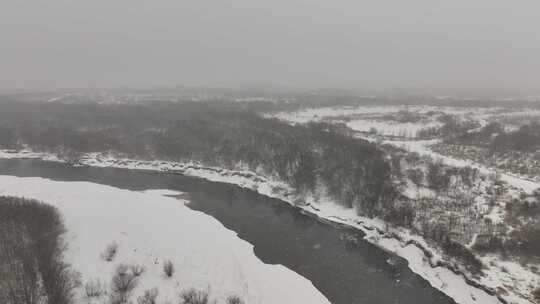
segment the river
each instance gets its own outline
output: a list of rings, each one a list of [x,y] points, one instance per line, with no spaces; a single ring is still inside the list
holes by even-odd
[[[135,170],[109,168],[73,167],[62,163],[48,162],[37,160],[0,160],[0,174],[24,177],[39,177],[63,181],[87,181],[137,191],[151,189],[169,189],[184,192],[189,196],[190,208],[203,212],[215,218],[228,228],[236,232],[238,236],[253,245],[255,254],[264,262],[272,264],[281,264],[307,278],[334,304],[376,304],[380,303],[397,304],[422,304],[455,303],[452,299],[433,287],[426,281],[411,271],[406,265],[405,260],[386,252],[362,239],[361,233],[351,229],[322,223],[286,203],[234,185],[212,182],[201,179],[174,174]],[[346,241],[352,237],[359,242]]]

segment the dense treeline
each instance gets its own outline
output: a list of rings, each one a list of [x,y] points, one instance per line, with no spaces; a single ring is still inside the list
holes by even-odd
[[[518,129],[513,131],[505,131],[504,127],[498,123],[494,122],[487,125],[475,132],[464,132],[453,138],[449,141],[462,144],[471,145],[478,145],[486,147],[493,151],[499,152],[512,151],[533,152],[540,149],[540,123],[534,122],[522,126]]]
[[[113,151],[128,157],[172,160],[176,161],[195,160],[211,165],[217,165],[229,168],[241,165],[275,176],[288,183],[300,192],[307,192],[322,188],[334,199],[349,207],[355,206],[366,214],[375,214],[382,209],[383,204],[392,201],[394,192],[390,182],[390,169],[381,151],[368,142],[352,138],[346,128],[325,124],[310,124],[306,126],[291,126],[276,120],[263,118],[234,103],[220,102],[188,102],[180,104],[155,103],[150,106],[104,105],[75,105],[8,103],[0,104],[0,145],[13,148],[25,144],[35,149],[73,156],[79,153]]]
[[[13,303],[32,304],[36,303],[65,304],[73,303],[73,289],[79,285],[77,276],[63,260],[65,245],[61,237],[64,232],[64,226],[61,216],[55,208],[36,201],[10,197],[0,197],[0,274],[0,303]]]
[[[457,133],[459,135],[466,134],[472,129],[480,127],[479,123],[475,121],[467,120],[463,121],[457,118],[456,116],[448,114],[443,114],[437,118],[437,121],[443,125],[441,126],[428,127],[418,131],[416,135],[419,138],[425,139],[440,138],[450,139],[456,137]]]

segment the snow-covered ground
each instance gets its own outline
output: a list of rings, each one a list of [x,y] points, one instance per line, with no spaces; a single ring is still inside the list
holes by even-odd
[[[498,171],[469,160],[458,159],[440,154],[431,150],[428,146],[439,143],[439,140],[409,141],[383,140],[383,143],[390,144],[412,152],[416,152],[420,154],[429,156],[436,160],[440,160],[447,165],[457,167],[463,167],[467,166],[479,169],[480,172],[486,174],[494,174],[497,172],[502,180],[510,185],[522,190],[527,193],[531,193],[535,190],[540,188],[540,182],[532,181],[525,178],[513,175],[512,174]]]
[[[399,123],[392,121],[380,121],[369,119],[374,115],[395,114],[404,110],[414,113],[425,114],[431,112],[450,114],[462,118],[476,121],[482,126],[486,125],[491,119],[501,116],[518,116],[527,113],[533,116],[540,115],[540,110],[506,109],[496,107],[490,108],[449,107],[427,106],[423,105],[413,106],[398,105],[394,106],[370,106],[309,108],[291,112],[269,113],[266,117],[274,117],[292,123],[304,123],[312,121],[322,121],[335,118],[356,117],[346,122],[347,126],[353,130],[361,132],[368,132],[372,127],[376,129],[379,135],[403,137],[404,140],[399,140],[383,138],[382,142],[396,146],[441,160],[447,165],[459,167],[468,166],[479,169],[482,173],[489,174],[497,171],[471,161],[458,159],[442,155],[431,150],[428,146],[438,143],[438,140],[405,140],[405,138],[414,138],[417,132],[424,128],[440,126],[437,121],[421,121],[417,123]],[[503,172],[498,172],[502,180],[515,187],[529,193],[540,187],[540,183],[526,178]],[[377,140],[366,135],[360,137],[372,141]]]
[[[212,217],[190,209],[184,205],[185,201],[166,196],[178,194],[167,190],[157,190],[142,192],[135,192],[87,182],[61,182],[40,178],[24,178],[9,176],[0,176],[0,195],[20,196],[40,200],[57,207],[65,219],[68,247],[65,258],[77,271],[81,272],[83,282],[99,279],[108,286],[116,266],[120,263],[143,265],[145,269],[131,299],[135,301],[147,288],[159,287],[158,303],[178,303],[178,293],[187,288],[208,289],[212,299],[224,304],[226,297],[234,294],[239,295],[248,303],[330,303],[307,279],[282,266],[265,264],[254,255],[252,245],[242,240]],[[112,262],[106,262],[100,254],[113,242],[118,243],[118,253]],[[172,278],[165,278],[162,268],[164,260],[172,260],[176,270]],[[78,303],[101,303],[103,299],[90,301],[84,298],[84,292],[81,287]]]
[[[374,130],[380,135],[415,138],[420,130],[431,128],[436,128],[442,126],[441,122],[437,121],[437,117],[443,113],[454,113],[457,115],[464,115],[467,113],[458,108],[442,107],[416,106],[359,106],[355,107],[336,107],[314,108],[304,109],[292,112],[283,112],[267,114],[268,117],[273,117],[293,123],[305,123],[311,121],[336,121],[345,122],[347,126],[353,130],[361,132],[368,132]],[[414,122],[407,122],[388,119],[387,115],[395,115],[403,111],[424,116],[421,120]],[[427,115],[428,111],[436,114]]]
[[[357,215],[355,210],[342,208],[330,200],[321,199],[317,200],[309,197],[304,199],[305,203],[299,207],[310,213],[325,219],[358,228],[365,232],[367,240],[406,259],[411,269],[431,283],[432,286],[440,290],[456,300],[459,304],[467,304],[500,303],[496,296],[489,294],[482,290],[467,284],[463,276],[456,274],[444,267],[431,267],[438,261],[443,259],[420,237],[402,229],[391,231],[401,236],[401,240],[385,236],[384,231],[387,225],[381,220],[365,218]],[[186,175],[203,178],[214,181],[234,184],[254,190],[264,195],[277,198],[292,204],[297,198],[291,198],[289,194],[293,192],[287,185],[274,179],[262,176],[254,172],[246,171],[234,171],[217,168],[209,168],[193,163],[177,163],[162,161],[144,161],[124,159],[118,159],[113,156],[92,154],[81,159],[82,164],[91,166],[164,171],[176,171]],[[532,286],[537,286],[540,282],[539,276],[535,274],[516,263],[506,262],[505,268],[515,270],[511,272],[502,272],[496,263],[490,263],[494,258],[484,258],[488,269],[484,272],[488,274],[479,282],[489,289],[495,290],[499,287],[505,286],[508,293],[500,295],[509,303],[528,304],[533,303],[525,298],[532,290]],[[28,151],[16,153],[8,153],[0,151],[0,158],[35,158],[53,160],[57,158],[52,155]],[[406,245],[411,239],[435,254],[430,261],[416,245]],[[296,303],[313,303],[311,302],[292,302]],[[518,280],[514,274],[519,274]]]
[[[462,120],[474,121],[479,124],[478,129],[493,121],[500,121],[504,118],[526,116],[530,118],[540,117],[540,110],[532,109],[512,109],[496,107],[487,108],[483,107],[459,107],[416,105],[389,105],[385,106],[349,106],[308,108],[290,112],[267,113],[265,117],[272,117],[292,123],[306,123],[312,121],[334,121],[345,122],[353,131],[366,132],[375,129],[379,135],[415,138],[420,130],[430,128],[439,127],[443,125],[437,118],[443,114],[452,115]],[[392,115],[396,117],[402,111],[420,115],[424,118],[416,122],[403,122],[381,119],[382,116]],[[519,123],[505,126],[509,129],[518,129]]]
[[[404,110],[421,114],[426,114],[430,112],[442,113],[460,116],[477,117],[484,119],[497,114],[515,112],[505,109],[496,107],[488,108],[458,107],[418,105],[388,105],[384,106],[345,106],[331,107],[307,108],[291,112],[284,112],[270,113],[264,116],[273,117],[290,122],[303,123],[311,121],[320,121],[326,118],[330,118],[352,116],[370,116],[382,114],[393,114]],[[519,109],[519,114],[523,111]]]

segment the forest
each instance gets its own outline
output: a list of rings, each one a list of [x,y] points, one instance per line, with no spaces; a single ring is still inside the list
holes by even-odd
[[[65,245],[62,238],[65,229],[62,218],[57,209],[37,201],[11,197],[0,197],[0,268],[2,276],[0,283],[0,303],[18,303],[35,304],[44,303],[67,304],[72,303],[74,289],[79,286],[78,274],[67,264],[63,260]]]
[[[477,131],[473,132],[462,132],[450,140],[451,141],[460,144],[471,145],[475,145],[489,148],[490,150],[498,152],[514,151],[527,152],[533,152],[540,149],[540,124],[536,122],[525,124],[516,130],[506,131],[503,125],[496,122],[491,122]]]
[[[303,125],[291,125],[275,119],[264,118],[251,108],[239,103],[219,101],[169,103],[155,102],[150,105],[119,105],[0,102],[0,147],[6,149],[30,148],[36,151],[50,152],[76,163],[84,153],[109,152],[119,157],[148,160],[197,161],[203,165],[234,169],[248,169],[285,182],[296,190],[299,198],[309,194],[322,193],[343,206],[356,209],[361,215],[376,216],[394,225],[409,228],[439,245],[450,255],[461,259],[478,272],[481,265],[463,244],[468,242],[477,225],[484,227],[471,209],[475,203],[461,193],[477,184],[480,177],[477,171],[470,168],[455,168],[392,148],[378,145],[354,137],[349,129],[340,124],[310,123]],[[427,187],[448,199],[411,199],[403,196],[402,191],[408,179],[419,187]],[[532,243],[522,241],[536,239],[537,229],[518,237],[523,245]],[[448,120],[448,129],[454,130],[463,127]],[[449,208],[468,215],[456,217]],[[457,186],[452,180],[459,180],[461,186]],[[497,247],[489,245],[490,251]]]
[[[113,152],[126,157],[145,159],[159,159],[177,161],[198,161],[204,164],[232,168],[243,166],[274,176],[289,184],[299,192],[313,191],[322,186],[333,200],[349,207],[354,206],[364,214],[375,215],[384,209],[383,205],[392,202],[396,194],[390,179],[390,164],[385,160],[384,153],[371,143],[353,138],[345,127],[321,123],[314,123],[303,126],[292,126],[274,119],[262,118],[253,111],[235,103],[215,102],[154,103],[150,105],[46,104],[35,104],[16,102],[0,103],[0,146],[6,149],[15,149],[25,146],[34,150],[51,152],[75,160],[83,153],[96,152]]]

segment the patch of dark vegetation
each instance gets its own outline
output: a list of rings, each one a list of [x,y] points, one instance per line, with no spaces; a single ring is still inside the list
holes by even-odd
[[[478,275],[482,273],[484,266],[480,260],[467,248],[461,244],[451,240],[447,240],[442,243],[442,247],[445,253],[452,257],[456,258],[461,261],[466,268],[470,273]]]
[[[28,304],[41,303],[68,304],[73,303],[74,289],[80,285],[78,274],[71,269],[70,265],[63,261],[63,256],[66,246],[62,238],[65,229],[61,216],[56,208],[37,201],[11,197],[0,197],[0,268],[2,272],[0,279],[0,303],[19,303]]]
[[[427,239],[435,241],[442,249],[445,254],[460,261],[470,273],[477,275],[481,274],[484,266],[480,260],[475,256],[473,252],[463,245],[451,239],[448,227],[442,224],[439,224],[424,230],[423,234]]]
[[[132,292],[138,284],[138,278],[130,269],[128,265],[124,264],[119,264],[116,269],[112,279],[110,300],[111,304],[116,304],[127,303],[130,296]]]
[[[181,302],[181,304],[208,304],[209,302],[209,292],[205,290],[197,290],[193,288],[192,288],[182,292],[180,296]]]
[[[529,262],[536,263],[540,262],[540,219],[539,215],[540,203],[523,200],[516,199],[506,204],[506,221],[512,224],[514,228],[510,233],[506,234],[496,233],[488,235],[482,235],[478,237],[473,247],[476,251],[483,252],[496,252],[507,257],[512,256],[520,258],[525,262]],[[539,192],[535,192],[535,196]]]
[[[442,127],[427,127],[418,131],[416,135],[417,137],[423,139],[440,138],[448,138],[453,137],[457,134],[464,134],[475,128],[481,127],[478,122],[467,120],[463,121],[458,119],[453,115],[448,114],[444,114],[437,118],[438,122],[442,123]]]
[[[157,297],[159,293],[157,288],[151,288],[153,289],[146,290],[143,295],[137,298],[137,304],[156,304],[157,302]]]
[[[107,246],[101,256],[105,261],[110,262],[114,259],[118,251],[118,244],[115,242],[113,242],[108,245]]]
[[[171,277],[172,277],[175,271],[175,268],[173,262],[169,260],[168,260],[164,262],[163,267],[163,271],[166,277],[170,278]]]
[[[245,304],[245,302],[239,297],[235,295],[231,296],[229,296],[226,300],[226,304]]]
[[[534,298],[538,301],[540,301],[540,287],[536,288],[533,292],[533,294]]]
[[[193,160],[209,165],[232,168],[241,163],[253,170],[258,169],[269,175],[278,177],[292,186],[300,193],[314,190],[317,185],[322,185],[335,201],[349,207],[354,206],[364,214],[376,215],[395,193],[390,182],[390,169],[383,152],[373,144],[363,140],[355,139],[345,126],[320,123],[293,126],[274,119],[266,119],[233,103],[221,102],[185,102],[180,104],[156,103],[149,106],[121,105],[81,105],[6,103],[0,104],[0,119],[5,137],[0,139],[0,146],[11,148],[24,144],[36,150],[55,153],[75,163],[83,152],[115,152],[126,157],[144,159],[159,159],[176,161]]]
[[[98,298],[102,296],[102,295],[106,293],[107,289],[104,283],[98,279],[94,279],[85,283],[84,286],[85,294],[87,298]]]
[[[525,152],[533,152],[540,149],[540,123],[534,121],[527,124],[522,125],[519,129],[511,131],[505,131],[504,126],[499,123],[495,122],[490,123],[483,127],[479,130],[474,132],[467,132],[455,133],[454,136],[446,140],[455,143],[465,145],[488,147],[490,151],[495,152],[520,151]]]

